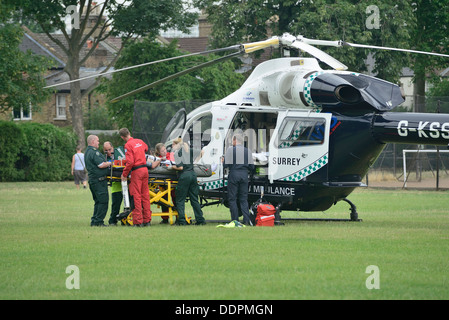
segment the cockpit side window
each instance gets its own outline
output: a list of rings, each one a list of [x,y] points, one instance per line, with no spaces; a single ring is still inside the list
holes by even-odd
[[[325,119],[313,118],[286,118],[283,122],[280,129],[278,141],[278,148],[287,148],[301,146],[321,145],[324,141],[325,123]]]

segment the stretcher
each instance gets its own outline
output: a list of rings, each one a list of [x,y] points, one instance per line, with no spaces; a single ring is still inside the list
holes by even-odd
[[[175,172],[168,174],[162,174],[161,170],[156,170],[160,173],[152,173],[153,170],[149,170],[149,186],[150,204],[156,204],[165,208],[164,212],[152,212],[152,216],[168,216],[169,222],[171,225],[175,223],[174,217],[178,217],[178,213],[174,205],[173,195],[177,184],[177,177]],[[122,182],[122,189],[124,200],[124,211],[116,217],[125,225],[133,225],[132,220],[132,213],[133,205],[129,200],[128,188],[126,182]],[[125,166],[121,162],[116,160],[111,168],[110,174],[106,177],[109,182],[121,182],[121,176]]]
[[[168,216],[169,221],[170,225],[174,224],[175,222],[172,217],[178,217],[178,213],[174,205],[174,201],[173,197],[177,184],[177,180],[169,178],[151,176],[149,179],[149,184],[150,204],[156,204],[166,209],[161,212],[152,212],[152,216]],[[190,218],[186,217],[187,222],[190,223]]]
[[[163,212],[152,212],[152,216],[168,216],[170,226],[175,223],[174,217],[178,217],[178,213],[174,204],[174,196],[176,187],[178,182],[177,179],[176,171],[163,167],[158,167],[149,171],[149,186],[150,204],[156,204],[164,208]],[[132,225],[132,204],[130,204],[128,192],[127,183],[122,183],[122,190],[124,198],[124,212],[120,213],[117,217],[124,225]],[[108,181],[113,182],[121,181],[121,177],[124,167],[123,162],[119,160],[115,160],[109,175],[106,177]],[[212,173],[210,166],[204,165],[195,165],[195,171],[198,176],[210,176]],[[185,216],[187,223],[190,224],[192,218]]]

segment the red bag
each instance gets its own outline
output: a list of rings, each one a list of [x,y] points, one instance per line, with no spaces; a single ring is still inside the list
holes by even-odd
[[[267,203],[262,203],[257,206],[256,226],[274,226],[276,208],[271,204]]]

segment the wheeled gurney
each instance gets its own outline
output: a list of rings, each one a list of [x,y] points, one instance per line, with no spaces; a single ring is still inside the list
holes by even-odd
[[[162,166],[156,167],[158,168],[148,170],[149,174],[149,184],[150,204],[156,204],[164,208],[163,212],[152,212],[152,216],[168,216],[169,222],[171,225],[175,223],[173,217],[177,217],[178,213],[175,206],[173,197],[178,181],[177,175],[175,170]],[[117,181],[121,181],[121,177],[124,167],[125,167],[121,161],[116,160],[111,168],[111,173],[107,176],[107,180],[111,182]],[[124,211],[117,216],[124,225],[132,225],[132,213],[133,205],[131,202],[130,207],[126,207],[126,200]],[[208,176],[212,175],[211,167],[207,165],[194,165],[194,169],[198,176]],[[125,200],[128,192],[127,188],[122,188]],[[186,221],[190,224],[190,218],[186,216]]]

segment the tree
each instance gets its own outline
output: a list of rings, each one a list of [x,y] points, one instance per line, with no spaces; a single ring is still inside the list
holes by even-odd
[[[16,9],[20,9],[23,15],[37,22],[50,39],[60,47],[67,57],[65,71],[71,80],[79,79],[79,71],[84,62],[91,56],[99,43],[111,36],[120,36],[124,45],[135,37],[144,35],[154,37],[162,30],[174,27],[187,32],[187,28],[195,22],[197,14],[187,11],[182,0],[169,0],[165,1],[143,0],[122,1],[118,0],[104,0],[100,3],[96,3],[95,0],[66,0],[44,1],[22,0],[5,0],[15,5]],[[85,147],[85,141],[82,102],[82,95],[79,81],[70,83],[71,97],[71,104],[69,108],[72,118],[73,128],[78,137],[78,144]],[[64,19],[69,13],[72,13],[72,28],[70,33],[66,31]],[[58,29],[64,36],[65,41],[60,41],[49,32],[53,29]],[[90,38],[94,38],[91,48],[85,55],[81,55],[82,50]],[[93,22],[91,18],[94,12],[98,12],[98,18]],[[83,93],[86,94],[95,88],[98,82]],[[111,62],[104,72],[114,65],[116,59]],[[117,59],[123,47],[123,46],[117,54]],[[78,11],[72,9],[76,7]]]
[[[434,97],[445,97],[449,98],[449,79],[445,79],[435,83],[433,87],[429,90],[428,95]]]
[[[23,31],[18,24],[9,21],[11,11],[1,4],[0,7],[2,13],[0,19],[0,100],[0,112],[7,112],[13,109],[18,110],[29,110],[30,106],[37,108],[39,104],[45,101],[49,96],[49,91],[42,88],[46,85],[44,75],[51,62],[44,57],[34,56],[30,52],[25,53],[19,50],[19,46],[23,36]]]
[[[296,21],[301,9],[301,1],[295,0],[269,0],[265,1],[255,0],[225,0],[221,1],[209,0],[193,0],[194,4],[208,14],[208,20],[212,25],[213,45],[216,47],[223,47],[240,43],[267,39],[268,31],[276,35],[280,35],[285,32],[290,32],[290,27]]]
[[[413,2],[414,13],[416,17],[417,24],[413,31],[413,49],[424,51],[431,51],[439,53],[449,53],[449,13],[448,8],[449,4],[449,0],[434,0],[430,1],[418,0]],[[414,70],[415,106],[415,112],[426,112],[425,99],[425,89],[426,77],[428,73],[435,73],[440,67],[447,67],[449,59],[426,56],[416,55],[412,61],[412,69]]]
[[[221,46],[239,43],[243,41],[254,41],[268,38],[270,32],[279,36],[286,32],[296,35],[301,34],[308,38],[328,40],[342,40],[350,42],[383,46],[407,46],[411,38],[409,29],[414,26],[415,20],[409,0],[368,1],[352,0],[331,1],[327,0],[311,0],[293,1],[271,0],[264,1],[254,0],[239,1],[235,0],[226,0],[219,2],[211,0],[196,0],[196,4],[207,11],[209,15],[209,21],[214,25],[212,30],[215,46]],[[395,81],[399,79],[400,69],[408,63],[406,54],[395,52],[375,51],[374,55],[376,63],[374,69],[378,76],[387,80]],[[320,48],[347,65],[350,70],[362,72],[367,70],[365,61],[369,53],[368,50],[349,48]],[[379,15],[379,26],[372,27],[367,21],[372,13],[367,13],[369,6],[377,8]]]
[[[308,0],[303,2],[301,14],[298,19],[300,23],[296,24],[295,32],[311,38],[316,38],[328,40],[343,40],[348,42],[381,46],[404,48],[409,48],[411,37],[410,30],[415,26],[415,20],[409,0],[390,1],[371,1],[349,0],[337,1],[320,0],[314,1]],[[377,77],[394,82],[398,82],[401,74],[401,69],[409,64],[408,57],[405,53],[379,50],[369,50],[357,48],[324,48],[325,51],[348,66],[349,70],[361,72],[367,71],[366,60],[371,53],[374,61],[373,71]]]
[[[141,100],[155,102],[190,100],[213,100],[220,99],[238,89],[244,80],[243,76],[234,72],[234,65],[230,62],[223,62],[218,65],[209,66],[165,83],[161,85],[126,98],[114,103],[108,103],[108,109],[111,117],[122,127],[132,127],[134,100]],[[165,62],[144,67],[127,70],[113,75],[112,80],[104,79],[100,89],[108,98],[112,99],[160,79],[217,57],[211,56],[207,57],[197,56]],[[132,43],[125,48],[115,67],[120,68],[182,55],[186,53],[177,49],[177,43],[174,41],[168,45],[162,45],[148,37],[139,42]],[[166,108],[164,112],[164,118],[158,117],[157,122],[169,120],[177,110]]]

